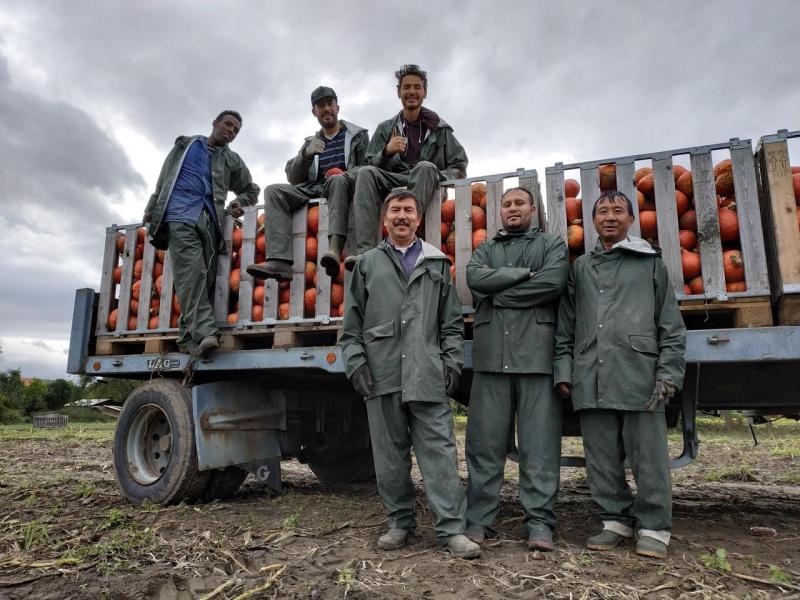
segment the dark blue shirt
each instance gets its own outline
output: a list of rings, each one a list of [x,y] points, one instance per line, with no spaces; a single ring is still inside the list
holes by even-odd
[[[214,207],[211,177],[211,158],[215,150],[208,147],[206,137],[200,137],[192,143],[187,150],[178,176],[165,211],[164,221],[173,222],[196,223],[203,209],[206,208],[216,223],[216,211]]]
[[[422,246],[420,238],[415,238],[415,240],[409,248],[404,252],[396,248],[391,241],[387,239],[388,244],[399,260],[403,269],[407,279],[409,278],[417,263],[417,260],[422,250]]]
[[[347,167],[344,154],[344,147],[346,130],[344,126],[341,126],[338,134],[331,138],[327,138],[323,134],[321,138],[325,143],[325,150],[319,156],[317,179],[318,182],[323,180],[327,171],[333,167],[337,167],[345,171]]]

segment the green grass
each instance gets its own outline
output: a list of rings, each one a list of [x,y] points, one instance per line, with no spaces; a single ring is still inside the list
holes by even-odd
[[[109,422],[91,422],[87,423],[79,422],[71,423],[62,429],[38,429],[29,424],[20,424],[0,425],[0,440],[60,439],[94,440],[111,441],[113,437],[116,421]]]

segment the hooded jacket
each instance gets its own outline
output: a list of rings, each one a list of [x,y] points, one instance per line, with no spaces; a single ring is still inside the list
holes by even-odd
[[[446,402],[443,367],[448,366],[460,372],[463,362],[463,318],[455,287],[451,281],[449,260],[442,252],[424,241],[415,267],[407,279],[394,250],[384,240],[376,247],[362,254],[353,271],[345,299],[345,313],[341,343],[347,377],[352,378],[354,372],[364,364],[368,365],[373,381],[373,397],[400,392],[403,402],[415,401]]]
[[[322,137],[322,129],[315,134],[306,138],[297,155],[287,162],[285,169],[289,183],[293,185],[314,185],[317,179],[319,158],[317,155],[310,157],[305,157],[303,153],[306,148],[313,139]],[[345,128],[344,153],[347,170],[355,172],[357,168],[366,164],[366,153],[369,142],[368,130],[345,120],[339,120],[340,125]]]
[[[565,292],[560,303],[555,343],[554,383],[566,382],[572,385],[572,402],[575,410],[594,408],[640,411],[648,400],[657,380],[669,381],[679,388],[684,384],[686,331],[674,292],[659,251],[640,238],[630,236],[606,251],[600,241],[592,252],[579,257],[573,263]]]
[[[466,177],[468,159],[465,151],[454,135],[452,127],[431,110],[421,107],[421,119],[427,129],[422,143],[419,161],[427,161],[432,163],[439,169],[441,181]],[[391,137],[393,128],[403,134],[405,130],[405,124],[401,113],[379,124],[367,150],[367,163],[390,172],[408,174],[414,165],[405,162],[400,153],[388,158],[382,154]]]
[[[253,182],[249,171],[241,157],[226,145],[214,152],[211,163],[211,174],[213,199],[216,211],[216,224],[223,224],[225,202],[228,190],[238,195],[234,199],[244,206],[257,204],[260,188]],[[162,221],[170,198],[188,149],[194,141],[205,136],[178,136],[172,149],[164,161],[155,189],[148,202],[145,212],[150,218],[147,228],[149,240],[157,248],[167,250],[167,233]],[[218,249],[222,254],[227,252],[225,242],[220,234],[218,241]]]

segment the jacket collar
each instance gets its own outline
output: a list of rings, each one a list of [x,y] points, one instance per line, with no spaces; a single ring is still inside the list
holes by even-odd
[[[504,229],[500,229],[495,235],[492,239],[498,241],[502,241],[510,239],[518,238],[522,238],[531,239],[535,238],[540,232],[539,228],[533,227],[522,233],[509,233]]]
[[[599,237],[591,254],[601,254],[607,252],[613,252],[616,250],[626,253],[641,255],[660,255],[661,251],[657,248],[655,248],[645,240],[636,236],[628,235],[625,239],[613,245],[610,250],[606,250],[603,245]]]

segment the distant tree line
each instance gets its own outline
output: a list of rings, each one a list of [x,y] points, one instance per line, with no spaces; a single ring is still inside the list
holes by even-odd
[[[60,410],[68,403],[85,398],[107,398],[121,405],[127,396],[140,382],[120,379],[105,379],[82,376],[77,383],[66,379],[45,380],[35,379],[24,382],[19,369],[13,369],[0,373],[0,423],[10,423],[28,421],[35,414]]]

